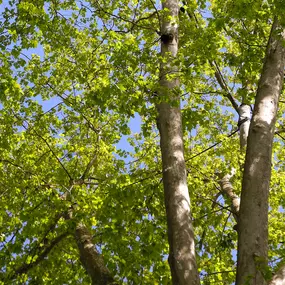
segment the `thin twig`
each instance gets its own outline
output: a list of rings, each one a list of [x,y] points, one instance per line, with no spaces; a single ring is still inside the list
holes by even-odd
[[[202,151],[187,159],[184,161],[186,162],[193,159],[194,158],[206,152],[216,146],[224,141],[224,139],[219,141],[207,148]],[[227,134],[227,138],[228,138],[232,136],[239,131],[239,128],[237,129],[229,134],[228,136]]]
[[[89,162],[88,165],[87,165],[85,170],[80,179],[80,180],[84,181],[84,180],[89,172],[91,168],[95,162],[97,158],[97,152],[96,150],[92,158]]]
[[[212,62],[209,60],[208,60],[211,66],[215,68],[215,76],[221,88],[225,91],[226,91],[226,95],[224,95],[228,98],[236,112],[239,113],[238,110],[238,105],[230,92],[228,87],[224,79],[220,69],[216,61],[215,60]],[[198,20],[195,14],[196,13],[193,13],[193,17],[192,18],[192,16],[188,10],[187,13],[187,14],[190,20],[194,17],[195,21],[195,23],[197,30],[199,27],[199,25]],[[185,5],[187,4],[184,0],[183,3]]]
[[[37,131],[34,130],[34,132],[37,136],[43,140],[53,155],[61,166],[71,181],[72,180],[73,180],[70,174],[63,164],[57,156],[56,154],[47,141],[47,140],[40,135],[39,135]]]

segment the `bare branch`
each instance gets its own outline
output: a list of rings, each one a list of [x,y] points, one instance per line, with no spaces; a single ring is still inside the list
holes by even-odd
[[[57,156],[53,150],[50,146],[46,139],[43,138],[37,131],[33,130],[34,134],[36,135],[43,140],[51,152],[63,169],[66,173],[70,179],[71,181],[72,179],[72,177],[71,176],[65,167]],[[28,127],[23,124],[22,125],[27,131],[28,129]],[[30,125],[30,123],[28,121],[24,120],[24,122],[26,122],[29,127]],[[17,114],[14,113],[14,116],[17,118],[19,118]]]
[[[280,132],[276,132],[276,133],[281,139],[285,141],[285,139],[281,134],[280,136]]]
[[[207,148],[196,154],[185,160],[185,162],[189,162],[187,161],[191,160],[196,157],[206,152],[216,146],[224,141],[225,140],[221,140],[219,141]],[[228,138],[232,136],[236,133],[237,133],[239,129],[236,129],[236,130],[232,132],[228,135],[227,136]]]
[[[151,27],[140,25],[138,24],[140,21],[149,19],[158,13],[156,11],[145,17],[142,17],[135,21],[127,19],[109,12],[102,8],[98,2],[99,1],[96,1],[98,6],[98,10],[102,12],[107,15],[111,16],[113,18],[118,19],[127,23],[128,23],[132,24],[131,28],[128,30],[131,31],[133,30],[135,26],[142,29],[153,30],[156,32],[158,32],[155,30]]]
[[[161,29],[161,20],[160,15],[156,7],[154,2],[152,1],[154,0],[150,0],[150,1],[152,4],[155,10],[155,12],[157,15],[157,16],[159,23],[160,31]]]
[[[231,94],[227,85],[219,68],[218,64],[214,60],[214,66],[216,70],[215,72],[215,76],[220,86],[226,93],[225,97],[226,96],[228,98],[236,112],[239,113],[238,110],[238,105],[235,100]],[[213,64],[211,62],[210,63],[213,67]]]

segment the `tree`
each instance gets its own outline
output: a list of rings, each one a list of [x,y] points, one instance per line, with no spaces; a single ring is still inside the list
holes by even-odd
[[[0,281],[4,284],[91,284],[159,284],[182,284],[231,284],[236,280],[236,284],[283,284],[284,256],[284,153],[283,120],[284,103],[280,98],[283,83],[284,61],[282,30],[284,26],[280,13],[285,7],[280,1],[188,1],[167,0],[159,4],[152,1],[48,1],[13,0],[1,3],[0,46],[1,133],[0,186]]]
[[[180,96],[175,94],[175,89],[179,88],[178,69],[172,62],[177,55],[178,49],[178,23],[179,3],[175,0],[169,0],[162,3],[162,9],[167,12],[163,16],[161,27],[161,53],[162,61],[160,69],[160,82],[162,102],[158,103],[158,127],[160,134],[160,145],[162,157],[162,169],[164,190],[164,194],[168,229],[169,253],[169,263],[171,270],[172,280],[173,284],[198,284],[199,280],[195,255],[195,245],[193,227],[191,219],[189,194],[187,184],[187,176],[184,155],[183,143],[182,122],[180,107]]]
[[[277,31],[281,29],[276,18],[275,18],[267,47],[267,50],[255,101],[255,105],[249,131],[247,150],[244,169],[240,212],[238,226],[239,239],[238,250],[237,284],[245,284],[247,279],[250,284],[266,284],[263,271],[261,270],[262,266],[267,266],[268,246],[268,200],[271,172],[271,165],[272,147],[279,100],[283,86],[285,55],[285,50],[282,42],[282,38]]]

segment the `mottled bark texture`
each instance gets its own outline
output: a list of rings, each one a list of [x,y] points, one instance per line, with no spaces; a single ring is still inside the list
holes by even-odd
[[[239,237],[238,242],[238,251],[237,274],[236,285],[265,285],[264,270],[267,265],[268,249],[268,197],[271,172],[271,167],[272,145],[279,99],[283,84],[285,55],[282,43],[282,38],[277,20],[275,20],[273,25],[266,52],[263,68],[260,79],[255,101],[255,105],[250,125],[247,147],[242,187],[241,200],[238,228]]]
[[[168,229],[169,251],[169,262],[171,270],[173,284],[182,285],[194,285],[199,284],[199,280],[195,257],[194,235],[190,210],[190,201],[187,183],[186,170],[184,156],[181,113],[179,96],[175,95],[175,92],[179,86],[178,71],[172,60],[177,56],[178,44],[178,20],[179,4],[177,0],[167,0],[162,2],[162,6],[167,9],[164,14],[162,22],[161,49],[161,55],[164,59],[161,64],[160,75],[160,87],[159,94],[162,102],[157,105],[158,113],[158,126],[160,134],[160,143],[162,155],[163,173],[163,180]]]
[[[235,169],[232,169],[231,173],[224,176],[219,180],[219,182],[221,189],[222,193],[225,198],[230,200],[231,210],[235,219],[236,222],[238,223],[239,210],[240,206],[240,198],[235,194],[233,186],[230,180],[234,175],[235,173]],[[251,113],[251,109],[250,105],[244,104],[243,104],[238,108],[239,118],[238,124],[240,135],[240,148],[241,152],[245,152],[246,150],[248,134],[249,130]]]
[[[232,184],[230,181],[230,179],[234,176],[235,172],[235,169],[233,169],[231,174],[227,174],[222,177],[219,181],[220,187],[221,187],[221,191],[224,197],[230,201],[231,209],[232,212],[236,222],[238,222],[239,209],[240,205],[240,198],[234,193],[234,189]]]
[[[246,151],[247,140],[249,131],[250,121],[251,113],[251,109],[250,105],[244,104],[242,104],[239,108],[238,110],[239,114],[239,119],[238,126],[239,124],[240,142],[240,147],[241,151]]]
[[[89,231],[84,224],[80,223],[76,226],[75,237],[77,243],[80,255],[80,260],[87,272],[91,279],[93,285],[117,284],[113,278],[110,272],[106,266],[105,267],[104,261],[102,257],[98,252],[95,247],[92,241],[92,237]]]
[[[73,234],[77,244],[79,252],[81,262],[91,280],[91,285],[102,285],[117,284],[114,279],[112,275],[108,269],[105,265],[102,255],[96,250],[95,245],[92,240],[92,235],[88,229],[83,223],[79,222],[76,226],[74,234]],[[71,206],[68,210],[64,215],[66,220],[73,220],[74,206]],[[67,199],[67,194],[61,197],[63,200]]]

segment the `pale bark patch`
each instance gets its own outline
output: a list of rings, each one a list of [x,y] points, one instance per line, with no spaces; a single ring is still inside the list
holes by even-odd
[[[282,265],[281,267],[273,277],[270,283],[268,284],[271,285],[285,285],[285,265]]]
[[[238,111],[239,113],[239,123],[241,123],[239,127],[240,131],[240,147],[241,151],[245,151],[246,149],[247,141],[249,130],[250,125],[251,109],[250,105],[243,104],[239,107]]]
[[[263,121],[269,125],[271,125],[275,117],[275,107],[276,103],[274,101],[271,97],[272,96],[267,96],[269,97],[265,97],[260,104],[262,104],[262,110],[263,116],[262,114],[263,120]]]

